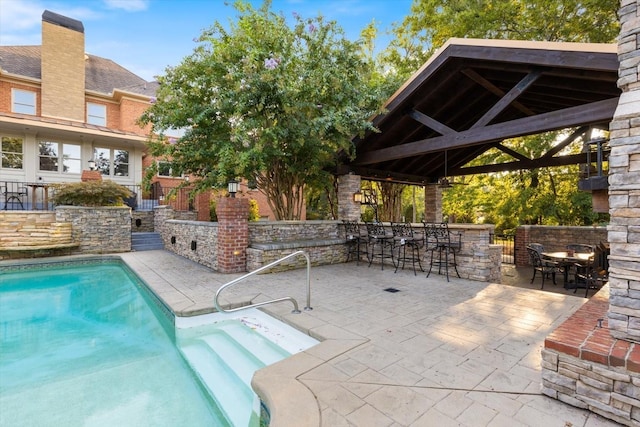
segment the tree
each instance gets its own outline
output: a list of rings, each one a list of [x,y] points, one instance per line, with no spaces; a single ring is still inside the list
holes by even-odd
[[[180,172],[196,175],[195,188],[199,191],[225,186],[230,179],[241,177],[256,181],[278,219],[299,219],[304,201],[303,192],[308,183],[318,183],[335,164],[337,153],[341,151],[353,156],[352,137],[373,127],[367,119],[376,114],[382,94],[366,82],[372,71],[372,64],[366,60],[358,43],[348,41],[337,24],[321,17],[306,20],[294,13],[294,26],[288,26],[285,17],[270,11],[271,2],[267,0],[257,11],[244,1],[235,1],[234,6],[238,13],[237,21],[229,23],[229,29],[217,22],[198,39],[199,46],[176,67],[170,68],[159,79],[160,86],[156,101],[141,118],[143,124],[151,123],[157,138],[149,143],[151,155],[169,158]],[[172,129],[185,129],[184,136],[168,144],[163,134]]]
[[[614,41],[619,32],[619,24],[617,17],[619,2],[608,0],[506,0],[502,1],[482,0],[415,0],[411,7],[411,12],[401,23],[395,25],[393,31],[395,38],[383,56],[385,61],[392,65],[394,70],[405,79],[418,69],[431,55],[449,39],[454,37],[543,41],[608,43]]]

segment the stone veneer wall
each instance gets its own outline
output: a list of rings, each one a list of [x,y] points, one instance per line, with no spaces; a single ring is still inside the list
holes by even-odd
[[[344,233],[339,221],[333,221],[314,220],[310,221],[267,221],[253,222],[249,223],[249,244],[258,243],[266,243],[290,241],[296,240],[333,239],[343,237]]]
[[[131,222],[131,232],[154,232],[154,211],[132,211]]]
[[[425,208],[424,219],[425,221],[435,223],[443,221],[442,204],[442,193],[443,189],[438,185],[425,185]]]
[[[618,42],[618,56],[620,64],[618,85],[623,91],[610,128],[609,187],[609,201],[611,220],[609,227],[609,238],[611,253],[609,260],[610,286],[610,306],[608,316],[612,336],[640,342],[640,81],[639,77],[640,65],[640,0],[622,0],[619,12],[621,31]]]
[[[177,220],[170,219],[165,221],[159,232],[164,243],[164,248],[186,258],[218,271],[218,258],[217,254],[218,240],[218,222],[193,221]]]
[[[502,246],[498,245],[490,244],[490,236],[494,233],[495,225],[453,224],[448,224],[449,228],[452,233],[461,235],[462,246],[457,256],[458,271],[461,277],[478,281],[497,283],[501,283]],[[425,259],[425,264],[429,260]]]
[[[92,207],[58,206],[54,209],[56,213],[56,221],[71,223],[73,231],[73,240],[80,244],[73,253],[96,254],[126,252],[131,251],[131,207]]]
[[[640,426],[640,345],[626,340],[617,339],[612,336],[606,316],[609,305],[609,287],[605,286],[559,327],[546,338],[542,352],[542,393],[576,407],[586,409],[628,426]]]
[[[247,271],[253,271],[298,250],[304,250],[308,255],[312,265],[326,265],[346,262],[347,256],[347,245],[343,242],[336,244],[319,244],[324,241],[340,241],[344,236],[344,230],[339,221],[330,221],[315,220],[311,221],[283,221],[255,222],[249,223],[249,248],[247,248]],[[251,244],[268,244],[298,241],[319,241],[318,246],[295,247],[264,250],[252,248]],[[268,271],[273,272],[306,267],[306,259],[301,256],[284,262]]]
[[[515,241],[515,264],[518,266],[525,266],[530,264],[529,258],[526,249],[526,245],[533,243],[540,243],[544,246],[545,250],[550,252],[557,251],[564,251],[567,244],[572,243],[596,245],[601,242],[608,242],[607,228],[603,226],[582,227],[576,226],[548,226],[527,225],[517,227]]]
[[[353,201],[353,194],[361,191],[361,178],[359,175],[349,174],[347,175],[342,175],[338,177],[338,218],[351,221],[360,221],[361,217],[361,204]]]

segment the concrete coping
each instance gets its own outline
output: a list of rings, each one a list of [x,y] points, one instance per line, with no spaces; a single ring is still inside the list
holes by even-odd
[[[290,249],[337,245],[341,245],[346,243],[346,239],[312,239],[308,240],[296,240],[279,242],[259,243],[253,243],[249,246],[254,249],[263,250],[271,250]]]

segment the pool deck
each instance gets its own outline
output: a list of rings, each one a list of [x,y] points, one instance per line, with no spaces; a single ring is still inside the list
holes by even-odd
[[[391,268],[352,263],[315,267],[311,271],[311,310],[292,315],[292,304],[285,302],[266,306],[265,311],[318,339],[323,343],[255,373],[253,385],[272,411],[272,426],[327,426],[394,426],[546,426],[573,427],[615,426],[619,424],[589,412],[541,395],[541,350],[545,337],[587,300],[550,283],[545,288],[553,292],[531,289],[528,273],[523,278],[512,272],[504,279],[510,284],[492,284],[454,278],[447,282],[445,276],[420,274],[416,275],[409,269],[395,273]],[[219,287],[242,274],[221,274],[169,252],[160,250],[119,254],[178,315],[186,315],[212,311],[214,294]],[[253,276],[224,292],[222,302],[231,304],[290,296],[296,297],[301,309],[306,305],[306,269]],[[386,288],[396,288],[398,292],[387,292]]]

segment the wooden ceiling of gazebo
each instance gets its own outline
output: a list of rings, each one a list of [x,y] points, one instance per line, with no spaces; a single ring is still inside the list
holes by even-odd
[[[387,180],[420,184],[436,182],[441,177],[586,163],[586,154],[561,155],[560,151],[575,138],[570,137],[540,157],[532,158],[512,150],[502,144],[505,139],[567,128],[577,128],[575,135],[584,134],[591,127],[607,129],[616,108],[621,91],[617,88],[618,70],[617,44],[560,43],[467,39],[451,39],[386,102],[386,113],[373,118],[373,122],[381,133],[368,133],[362,138],[355,138],[356,158],[343,163],[338,173],[354,172],[369,180]],[[494,146],[513,157],[513,161],[479,167],[463,167],[470,161]]]

